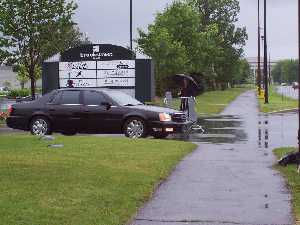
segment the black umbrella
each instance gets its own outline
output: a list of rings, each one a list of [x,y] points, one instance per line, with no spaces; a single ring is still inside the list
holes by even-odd
[[[189,80],[187,89],[189,89],[194,93],[194,97],[195,96],[202,94],[203,90],[203,86],[199,84],[198,83],[194,78],[188,75],[182,74],[175,74],[177,75],[173,76],[173,80],[178,86],[182,87],[183,85],[184,79]]]

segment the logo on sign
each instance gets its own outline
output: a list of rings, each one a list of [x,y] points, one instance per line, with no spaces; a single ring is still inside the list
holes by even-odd
[[[93,46],[93,54],[99,53],[100,51],[100,47],[96,45],[97,46]]]

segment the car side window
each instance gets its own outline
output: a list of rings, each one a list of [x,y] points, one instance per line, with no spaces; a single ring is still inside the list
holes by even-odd
[[[61,95],[60,102],[60,104],[69,105],[79,105],[80,103],[80,91],[63,91]]]
[[[55,92],[49,99],[48,103],[53,104],[58,104],[61,96],[61,92]]]
[[[94,91],[84,91],[84,104],[86,105],[90,105],[97,106],[101,105],[102,102],[106,102],[106,100],[102,94],[98,92]]]

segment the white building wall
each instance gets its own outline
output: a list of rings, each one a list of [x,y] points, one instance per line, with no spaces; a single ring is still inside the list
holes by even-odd
[[[12,70],[12,67],[4,66],[0,66],[0,86],[5,86],[5,83],[8,82],[10,83],[12,88],[16,88],[20,87],[19,83],[16,78],[16,72],[15,74]]]

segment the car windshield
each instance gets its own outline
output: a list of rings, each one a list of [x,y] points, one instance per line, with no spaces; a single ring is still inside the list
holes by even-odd
[[[117,103],[120,105],[124,106],[128,106],[143,105],[143,104],[134,98],[122,92],[116,91],[105,91],[106,94],[110,97]]]

